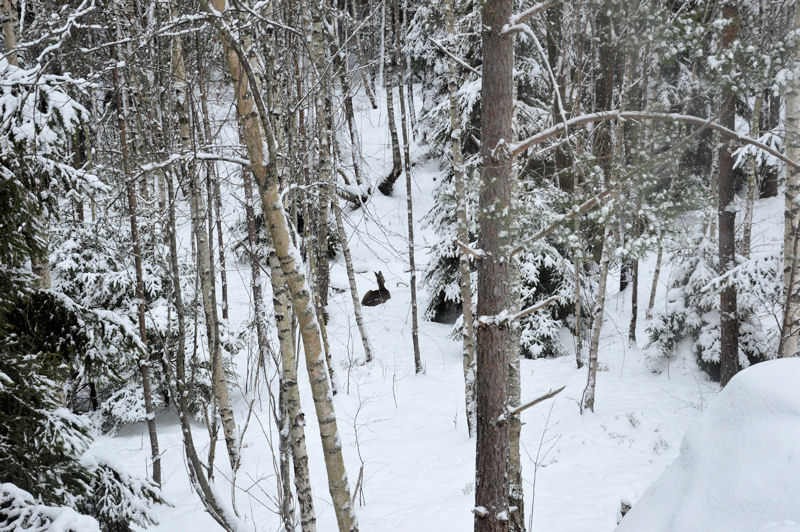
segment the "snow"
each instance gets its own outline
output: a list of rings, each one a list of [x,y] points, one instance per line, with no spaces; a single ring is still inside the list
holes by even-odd
[[[685,435],[678,458],[633,508],[620,526],[618,532],[647,530],[653,532],[678,530],[684,532],[750,532],[762,530],[800,530],[797,524],[788,524],[787,519],[800,520],[800,482],[800,396],[797,392],[800,379],[800,359],[781,359],[757,364],[737,374]]]
[[[358,285],[362,293],[374,287],[373,271],[383,271],[392,297],[383,306],[363,308],[365,325],[373,347],[374,361],[367,366],[353,312],[343,257],[332,264],[328,332],[339,392],[334,401],[346,468],[352,480],[363,466],[362,491],[353,506],[362,530],[413,531],[471,530],[473,524],[475,441],[466,436],[463,371],[460,342],[450,338],[451,325],[420,321],[420,342],[424,373],[415,375],[411,337],[411,311],[407,261],[405,188],[399,180],[391,198],[375,192],[361,209],[342,209]],[[580,415],[579,402],[586,384],[586,368],[576,369],[574,356],[521,361],[522,397],[525,402],[563,385],[566,389],[554,398],[521,413],[525,516],[537,532],[609,532],[615,528],[621,500],[637,500],[678,454],[681,437],[719,389],[699,371],[689,349],[654,369],[641,348],[627,343],[631,288],[621,293],[610,287],[599,353],[601,369],[597,377],[596,413]],[[215,488],[227,505],[233,492],[243,525],[253,530],[277,530],[277,428],[272,427],[270,405],[262,379],[256,392],[247,380],[247,348],[230,367],[239,374],[239,385],[230,389],[240,428],[253,404],[252,422],[242,436],[242,463],[233,490],[222,439],[217,445]],[[152,530],[218,530],[218,526],[205,512],[189,483],[177,416],[161,408],[156,415],[162,456],[163,496],[172,505],[155,508],[159,525]],[[336,530],[336,521],[329,495],[318,426],[304,360],[300,356],[298,372],[318,530]],[[365,97],[356,98],[356,126],[363,143],[363,173],[374,185],[387,174],[392,162],[384,110],[372,111]],[[93,448],[115,458],[129,474],[148,475],[149,454],[145,423],[123,426],[116,435],[100,436]],[[424,160],[425,146],[412,145],[414,211],[426,214],[433,205],[434,189],[445,174],[437,161]],[[250,273],[244,263],[228,263],[230,330],[242,328],[251,318]],[[223,221],[227,231],[237,222],[242,194],[238,165],[221,160],[216,166],[223,179]],[[419,215],[415,231],[419,274],[425,269],[438,239],[431,229],[422,226]],[[654,255],[640,263],[639,301],[647,301],[655,262]],[[205,426],[195,422],[192,433],[202,460],[207,459],[209,438]],[[235,121],[229,120],[221,129],[220,145],[238,143]],[[670,270],[665,257],[656,309],[663,308]],[[180,213],[182,249],[188,254],[189,217]],[[644,305],[640,305],[638,338],[645,345]],[[560,331],[566,352],[573,353],[574,343],[568,331]],[[211,108],[220,117],[230,116],[228,105]],[[618,286],[618,271],[609,273],[608,287]],[[423,309],[428,297],[422,285],[417,299]],[[274,367],[269,368],[273,393],[278,394]],[[265,284],[265,301],[271,302],[269,283]],[[793,516],[774,516],[773,521]]]
[[[100,527],[97,521],[92,517],[80,514],[71,508],[50,506],[38,503],[31,494],[10,483],[0,483],[0,507],[4,510],[0,516],[0,530],[6,531],[55,532],[100,532]]]

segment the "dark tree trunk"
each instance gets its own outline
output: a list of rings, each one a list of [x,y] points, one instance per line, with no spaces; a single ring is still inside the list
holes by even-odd
[[[396,123],[394,104],[393,84],[396,79],[396,74],[397,66],[394,54],[387,52],[386,67],[386,72],[384,73],[387,108],[387,122],[390,134],[392,149],[392,169],[386,178],[379,184],[378,188],[381,193],[388,196],[392,194],[393,188],[396,181],[402,172],[402,162]],[[385,8],[386,12],[386,38],[387,48],[392,44],[390,29],[393,25],[390,6],[388,2]]]
[[[735,267],[735,212],[732,208],[735,192],[731,139],[724,137],[719,150],[719,176],[718,180],[719,202],[718,206],[719,244],[719,268],[721,276]],[[737,295],[735,286],[728,282],[720,294],[720,336],[721,349],[720,356],[720,371],[721,385],[725,386],[738,370],[738,340]],[[723,48],[728,48],[738,33],[739,15],[738,8],[734,2],[727,2],[723,8],[724,17],[729,21],[723,36]],[[735,96],[731,90],[726,87],[722,92],[722,107],[719,124],[730,129],[735,128]]]
[[[478,246],[485,254],[478,266],[478,316],[494,316],[512,307],[509,283],[511,276],[509,257],[511,239],[511,203],[513,185],[509,152],[501,144],[512,142],[513,86],[513,37],[502,34],[502,29],[509,21],[512,9],[512,0],[499,0],[484,3],[482,8],[483,40],[481,155],[482,159]],[[475,521],[475,532],[508,531],[509,491],[509,425],[506,421],[508,398],[508,362],[512,336],[507,326],[499,326],[490,322],[479,326],[477,333],[477,433]]]

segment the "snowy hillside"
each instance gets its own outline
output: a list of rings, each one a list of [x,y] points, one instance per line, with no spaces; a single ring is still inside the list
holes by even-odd
[[[467,438],[463,410],[463,370],[459,343],[448,338],[452,326],[422,321],[420,337],[424,374],[414,375],[405,240],[405,193],[399,186],[391,198],[374,195],[364,208],[345,213],[359,290],[375,289],[373,271],[382,270],[392,297],[385,305],[363,309],[375,355],[373,364],[364,365],[342,258],[333,265],[329,332],[339,393],[334,396],[348,471],[354,484],[363,466],[363,479],[356,509],[363,530],[464,530],[471,527],[474,492],[474,440]],[[626,344],[629,297],[610,288],[606,323],[601,338],[597,413],[580,415],[579,402],[586,383],[586,369],[576,370],[573,356],[522,361],[523,401],[565,384],[566,388],[559,396],[524,413],[522,447],[526,511],[537,531],[568,532],[614,530],[621,501],[635,501],[677,455],[683,433],[718,391],[688,354],[654,371],[638,347]],[[245,393],[245,352],[234,362],[241,378],[236,396],[237,418],[246,420],[249,403],[255,401],[243,448],[243,461],[234,494],[242,515],[259,530],[277,530],[275,466],[276,436],[270,422],[270,401],[263,388]],[[164,495],[173,506],[158,508],[159,530],[174,530],[190,523],[199,530],[214,530],[215,525],[191,492],[183,460],[180,430],[173,414],[164,411],[158,416],[159,436],[163,438],[165,477]],[[123,428],[116,436],[100,438],[94,446],[100,453],[112,455],[130,471],[146,475],[146,426],[141,424]],[[371,111],[362,99],[359,120],[366,161],[372,176],[382,176],[391,162],[381,113]],[[335,530],[335,518],[329,507],[319,434],[307,429],[311,474],[320,530]],[[414,146],[414,198],[417,222],[432,206],[433,189],[442,177],[438,161],[423,159],[423,146]],[[232,328],[237,329],[251,313],[247,267],[240,263],[229,269]],[[417,223],[418,267],[423,271],[434,236]],[[231,491],[227,464],[218,460],[217,489],[226,494]],[[654,259],[642,264],[641,299],[647,295]],[[312,405],[311,397],[300,356],[302,405]],[[194,429],[198,448],[205,454],[208,438],[205,426]],[[236,199],[228,196],[226,220],[235,220]],[[317,425],[312,408],[305,411],[308,428]],[[645,338],[643,314],[640,320],[640,337]]]

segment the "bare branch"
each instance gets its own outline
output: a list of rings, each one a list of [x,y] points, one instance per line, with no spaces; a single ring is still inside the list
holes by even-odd
[[[535,405],[555,396],[565,389],[565,385],[555,390],[552,390],[549,392],[509,412],[510,416],[518,415],[523,411]]]
[[[488,315],[480,316],[476,319],[476,323],[481,327],[496,326],[503,326],[523,318],[541,309],[558,300],[558,296],[554,295],[530,307],[528,307],[514,314],[506,314],[506,311],[496,315]]]

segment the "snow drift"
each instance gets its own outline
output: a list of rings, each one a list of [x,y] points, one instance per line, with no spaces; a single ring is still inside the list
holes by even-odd
[[[680,454],[623,520],[617,532],[755,532],[763,530],[797,530],[795,523],[800,521],[800,386],[800,359],[794,358],[760,363],[738,374],[712,402],[709,408],[687,432],[682,442]]]

